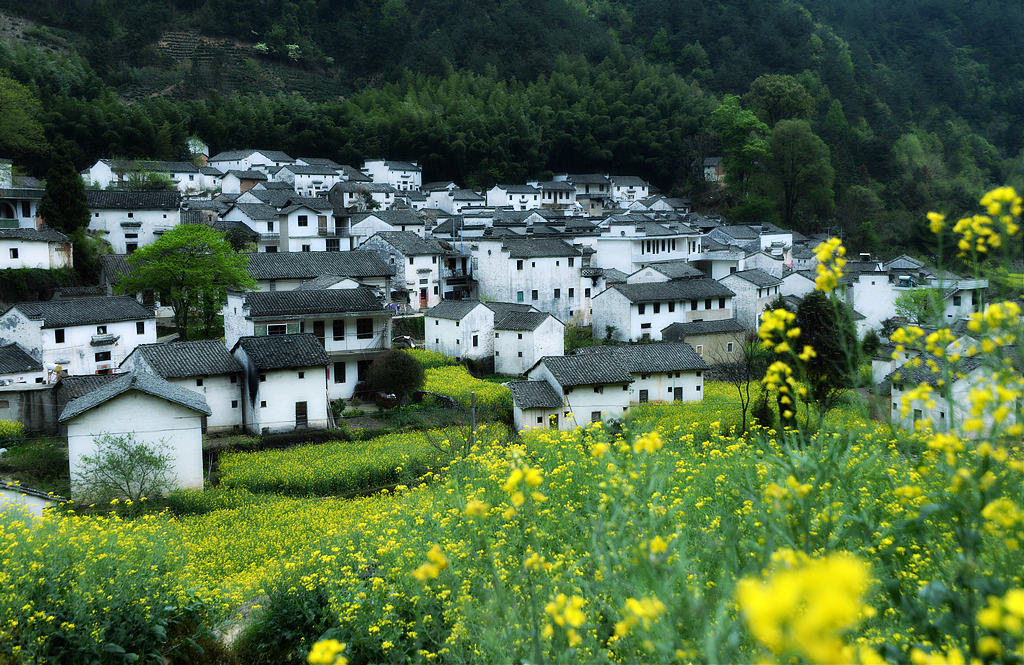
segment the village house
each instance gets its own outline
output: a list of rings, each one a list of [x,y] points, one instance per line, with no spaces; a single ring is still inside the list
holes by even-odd
[[[37,208],[44,192],[44,185],[38,179],[17,174],[11,161],[0,159],[0,228],[8,229],[21,228],[34,228],[38,227],[37,214]]]
[[[256,283],[255,291],[288,291],[295,290],[308,281],[327,276],[352,279],[382,295],[390,294],[390,283],[395,271],[376,252],[363,250],[338,252],[308,252],[248,253],[246,271]]]
[[[434,208],[453,215],[461,214],[468,209],[475,208],[483,208],[486,204],[486,199],[473,190],[456,188],[451,190],[445,189],[435,190],[427,194],[427,207]]]
[[[626,278],[626,283],[638,283],[661,282],[683,279],[704,278],[705,274],[683,259],[665,262],[652,263],[638,270]]]
[[[395,271],[391,284],[391,302],[406,305],[416,311],[432,307],[441,301],[445,290],[443,272],[446,256],[454,252],[450,245],[442,245],[440,241],[422,238],[409,231],[383,231],[377,233],[361,245],[361,249],[378,253]]]
[[[798,270],[785,273],[781,280],[780,293],[784,296],[793,296],[802,297],[815,290],[816,284],[816,271],[812,270]]]
[[[328,192],[328,198],[335,210],[339,212],[343,209],[353,212],[380,210],[389,210],[394,207],[397,190],[391,185],[386,183],[351,181],[344,181],[334,185]]]
[[[38,229],[32,228],[0,228],[0,269],[32,268],[50,270],[71,268],[73,264],[73,252],[71,240],[63,234],[44,225]]]
[[[220,217],[223,222],[241,223],[257,235],[257,252],[262,253],[273,253],[279,250],[281,242],[281,232],[278,209],[261,202],[255,203],[234,202]]]
[[[334,399],[351,398],[358,382],[364,380],[366,370],[375,357],[391,346],[391,312],[383,307],[382,301],[372,289],[365,287],[343,289],[299,289],[291,291],[230,293],[224,310],[225,343],[230,349],[240,337],[251,336],[258,337],[302,333],[310,333],[330,357],[330,365],[327,370],[329,398]]]
[[[615,340],[624,341],[661,340],[662,330],[672,323],[726,319],[733,318],[733,302],[734,292],[721,283],[704,278],[658,282],[614,285],[593,297],[593,329],[595,337],[609,336]]]
[[[84,298],[15,304],[0,317],[0,343],[18,343],[33,358],[46,367],[59,366],[70,374],[110,373],[137,345],[156,342],[156,325],[153,310],[139,303],[131,296]]]
[[[18,344],[14,342],[0,346],[0,386],[19,384],[39,384],[47,382],[47,373],[38,359],[32,357]]]
[[[761,316],[767,304],[780,294],[781,280],[759,269],[748,269],[729,274],[719,279],[720,283],[732,290],[736,295],[734,302],[735,319],[747,330],[755,331],[760,324]]]
[[[196,340],[188,341],[140,345],[120,363],[121,372],[143,371],[160,377],[176,385],[202,394],[212,413],[203,422],[203,432],[231,431],[242,426],[242,367],[220,340]]]
[[[717,156],[703,158],[703,177],[706,182],[720,183],[725,181],[725,172],[722,157]]]
[[[376,233],[383,231],[408,231],[414,233],[421,238],[426,236],[425,225],[425,219],[409,210],[395,210],[378,211],[350,214],[349,233],[353,241],[353,247],[358,247],[367,239]]]
[[[233,194],[244,193],[265,182],[269,179],[266,173],[262,171],[253,169],[245,170],[241,170],[233,169],[226,172],[221,178],[221,190],[223,194]]]
[[[708,366],[688,344],[662,344],[625,346],[597,346],[582,350],[575,355],[543,357],[526,372],[528,381],[507,383],[513,395],[513,421],[518,430],[534,427],[549,427],[566,430],[589,423],[624,417],[631,405],[660,401],[702,401],[704,375]]]
[[[555,211],[576,211],[577,207],[576,194],[576,188],[571,184],[565,181],[553,180],[544,182],[534,181],[526,183],[540,191],[540,206]]]
[[[81,496],[82,489],[78,481],[84,457],[95,455],[97,450],[95,439],[106,434],[114,436],[133,435],[136,441],[166,448],[171,457],[169,472],[173,487],[202,489],[204,484],[202,448],[202,422],[211,412],[202,395],[143,371],[137,371],[123,375],[68,403],[58,419],[67,426],[68,454],[73,498]]]
[[[729,274],[746,269],[745,260],[750,252],[739,247],[719,243],[706,236],[702,236],[700,252],[690,257],[690,262],[710,277],[717,280]]]
[[[159,236],[180,224],[180,194],[176,191],[86,190],[86,201],[90,214],[88,230],[104,239],[116,254],[130,254],[140,247],[153,243]]]
[[[564,341],[565,327],[563,323],[547,312],[525,311],[504,307],[506,303],[488,303],[489,307],[494,311],[494,373],[509,375],[523,374],[541,358],[545,356],[556,356],[564,354]]]
[[[594,253],[590,264],[595,267],[617,269],[629,275],[652,263],[687,260],[701,251],[701,234],[695,229],[676,219],[656,220],[653,216],[633,213],[610,216],[600,224],[601,232],[594,240]]]
[[[458,360],[466,359],[481,362],[488,362],[493,357],[494,347],[493,339],[494,321],[494,310],[488,306],[494,304],[471,300],[444,300],[424,313],[424,342],[426,350],[438,352]],[[522,304],[517,307],[527,311],[534,310],[530,305]]]
[[[279,252],[341,251],[341,238],[333,237],[329,227],[329,221],[333,216],[333,207],[324,199],[304,199],[303,202],[290,205],[280,210],[279,215],[280,237]]]
[[[230,171],[248,171],[254,169],[262,171],[266,174],[267,169],[279,167],[294,163],[295,160],[282,151],[274,150],[264,150],[245,149],[237,150],[223,151],[209,158],[208,166],[213,167],[225,174]]]
[[[493,240],[482,238],[473,247],[473,254],[477,264],[475,275],[478,281],[480,297],[491,300],[529,304],[553,315],[561,321],[579,321],[590,315],[585,311],[581,288],[583,251],[558,238],[506,238]]]
[[[273,175],[275,181],[289,183],[295,191],[302,196],[311,197],[325,195],[336,184],[345,180],[336,167],[321,165],[310,165],[291,164],[280,167]]]
[[[541,207],[540,190],[530,185],[509,185],[497,184],[486,192],[486,206],[508,208],[517,211],[522,211],[536,209]]]
[[[611,182],[607,176],[599,174],[557,174],[554,179],[560,181],[566,181],[574,187],[577,201],[585,214],[598,214],[608,207],[612,197]]]
[[[748,331],[734,318],[716,320],[673,323],[661,330],[661,339],[666,342],[682,342],[688,344],[711,366],[740,361],[744,356],[744,342]]]
[[[378,159],[369,159],[364,161],[362,172],[371,178],[374,183],[385,183],[397,190],[402,191],[419,190],[422,184],[422,168],[415,162]]]
[[[328,367],[331,361],[320,342],[314,335],[306,333],[259,336],[246,336],[239,338],[232,348],[232,353],[244,369],[243,392],[243,421],[246,429],[254,434],[310,428],[325,428],[331,425],[331,414],[328,394]]]
[[[872,262],[863,262],[864,269],[856,269],[861,262],[852,262],[854,269],[848,270],[842,281],[841,287],[847,304],[865,317],[863,327],[878,328],[885,320],[897,316],[896,301],[902,294],[921,289],[934,289],[941,295],[942,306],[941,319],[948,326],[981,308],[989,280],[982,278],[965,278],[947,271],[937,271],[922,267],[918,269],[887,268]]]
[[[145,160],[100,159],[81,174],[87,186],[103,189],[125,187],[131,183],[132,179],[154,174],[165,177],[173,183],[178,191],[184,194],[196,194],[204,190],[204,179],[199,167],[190,162]]]
[[[631,202],[646,198],[650,195],[650,185],[642,178],[635,176],[610,176],[612,200],[621,207],[627,207]]]

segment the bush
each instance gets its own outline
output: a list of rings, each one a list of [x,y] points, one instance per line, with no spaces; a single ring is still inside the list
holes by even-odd
[[[407,402],[409,394],[421,386],[424,380],[424,369],[420,362],[414,357],[399,350],[389,350],[375,358],[369,367],[366,374],[366,382],[370,389],[379,393],[386,393],[395,395],[399,405]]]
[[[106,434],[95,438],[96,452],[91,455],[83,455],[80,461],[80,469],[73,481],[74,491],[83,502],[105,503],[124,499],[130,506],[138,503],[145,497],[162,496],[174,486],[171,472],[173,459],[168,445],[164,442],[154,444],[137,440],[130,434],[117,436]]]

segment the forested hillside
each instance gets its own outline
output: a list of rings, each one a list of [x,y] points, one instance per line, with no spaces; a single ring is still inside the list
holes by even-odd
[[[564,170],[636,173],[668,192],[687,193],[740,219],[768,218],[803,229],[838,228],[859,250],[901,245],[925,251],[922,213],[929,202],[941,199],[968,210],[984,188],[997,183],[1023,184],[1024,42],[1024,8],[1019,3],[943,0],[843,3],[826,0],[572,0],[568,1],[362,0],[344,3],[310,0],[134,0],[0,0],[11,19],[0,46],[1,95],[39,113],[6,114],[0,125],[0,151],[43,173],[52,143],[66,140],[79,168],[101,156],[181,157],[185,137],[195,132],[217,149],[258,145],[357,163],[371,154],[421,159],[429,179],[454,178],[476,187]],[[729,190],[709,193],[697,165],[710,155],[725,156]],[[13,142],[17,135],[37,136],[38,140]]]

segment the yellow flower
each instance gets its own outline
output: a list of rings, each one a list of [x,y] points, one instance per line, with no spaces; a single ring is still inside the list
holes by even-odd
[[[483,501],[475,500],[471,500],[466,504],[465,511],[466,516],[473,518],[484,517],[487,513],[489,509],[489,505]]]
[[[929,225],[930,229],[933,234],[939,234],[944,226],[945,215],[935,212],[928,212],[927,217],[929,221]]]
[[[310,665],[347,665],[348,661],[342,654],[346,647],[346,645],[335,639],[329,639],[316,642],[308,655],[307,660]]]
[[[652,431],[636,439],[633,444],[633,449],[634,453],[644,452],[648,453],[652,453],[662,448],[664,444],[660,436],[657,431]]]

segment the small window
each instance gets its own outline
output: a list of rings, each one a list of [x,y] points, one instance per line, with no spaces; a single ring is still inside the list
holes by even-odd
[[[705,309],[708,310],[712,309],[712,300],[710,299],[706,299],[705,302]]]
[[[518,352],[518,357],[522,358],[523,356],[523,352],[521,351]]]
[[[638,307],[638,314],[643,316],[646,312],[646,305],[644,304],[639,304]]]
[[[455,324],[457,328],[460,327],[460,321],[456,320],[455,323]]]
[[[595,386],[592,391],[596,394],[603,394],[603,386]]]
[[[479,342],[478,335],[473,335],[472,340],[472,344],[475,348],[479,346]]]
[[[307,244],[303,244],[301,247],[301,251],[304,252],[310,252],[311,250],[311,245]]]
[[[536,421],[538,425],[542,425],[543,423],[543,416],[537,416],[536,419]]]
[[[668,302],[668,312],[670,312],[671,313],[675,311],[675,303],[673,300],[672,302]]]
[[[304,379],[304,371],[299,371],[298,374],[298,379]]]
[[[523,339],[523,335],[522,333],[518,333],[517,335],[517,339],[521,340]]]
[[[238,408],[238,400],[232,400],[231,403],[231,408]]]
[[[343,341],[345,338],[345,320],[334,320],[332,324],[333,337],[334,341]]]
[[[496,332],[494,335],[494,338],[497,339],[499,338],[499,333]]]
[[[569,258],[568,259],[568,266],[570,267],[574,267],[575,261],[575,259],[571,257]]]
[[[111,361],[111,351],[105,351],[96,353],[94,357],[96,362]]]
[[[266,375],[264,374],[260,374],[259,377],[259,381],[261,382],[265,382],[266,380]]]
[[[516,269],[519,270],[523,270],[524,268],[524,261],[522,260],[517,260],[516,263]]]
[[[308,215],[299,215],[297,218],[297,222],[299,227],[304,227],[308,226]]]
[[[659,314],[660,312],[660,303],[654,303],[653,306],[653,313],[655,314]]]
[[[96,329],[96,334],[99,335],[103,335],[107,334],[107,326],[105,325],[99,325]]]
[[[55,329],[54,332],[55,343],[61,344],[65,342],[65,329]]]
[[[10,251],[10,258],[13,259],[17,259],[18,257],[18,248],[11,248]]]
[[[437,262],[437,258],[438,257],[434,256],[432,258],[432,264],[436,264]]]
[[[590,288],[586,288],[585,291],[585,296],[586,298],[590,298],[591,296],[591,290]]]
[[[343,361],[338,361],[334,363],[334,376],[333,380],[335,384],[345,383],[346,379],[346,363]]]
[[[696,311],[698,307],[698,303],[696,300],[692,300],[694,301],[691,301],[691,311]]]
[[[727,343],[727,351],[728,353],[732,353],[734,349],[734,345],[732,342],[728,342],[730,343]]]
[[[591,422],[600,422],[601,420],[601,411],[592,411],[591,414]]]
[[[204,380],[201,378],[197,378],[196,381],[196,386],[198,387],[202,387],[204,384]]]
[[[230,377],[230,383],[233,384],[237,384],[238,377],[234,374],[233,373]]]
[[[649,398],[649,392],[647,389],[639,390],[639,403],[647,403]]]
[[[956,306],[960,306],[962,301],[962,300],[960,295],[957,295],[953,296],[953,305]],[[16,258],[16,251],[18,250],[12,250],[13,256],[12,254],[12,258]]]
[[[266,400],[261,400],[260,403],[260,407],[262,408],[266,408],[267,404]]]
[[[538,300],[539,294],[538,290],[532,290],[531,292],[532,300]]]
[[[726,298],[722,297],[723,298],[719,298],[719,308],[723,308],[723,310],[726,306]]]
[[[703,352],[703,346],[701,345],[696,345],[695,349],[697,354],[701,356],[702,356]]]
[[[558,288],[554,289],[554,297],[555,299],[559,299],[560,297],[560,290],[561,289]]]
[[[522,291],[518,291],[517,294],[517,302],[524,302],[524,292]]]
[[[136,322],[136,330],[139,335],[145,334],[145,322],[143,321],[138,321],[140,322]]]
[[[568,296],[570,299],[574,298],[574,288],[569,288],[568,291]]]
[[[696,387],[696,391],[701,391],[701,385],[697,385]]]
[[[409,257],[409,265],[414,265],[414,257]]]
[[[128,212],[127,215],[128,218],[133,218],[134,213],[132,212]]]

